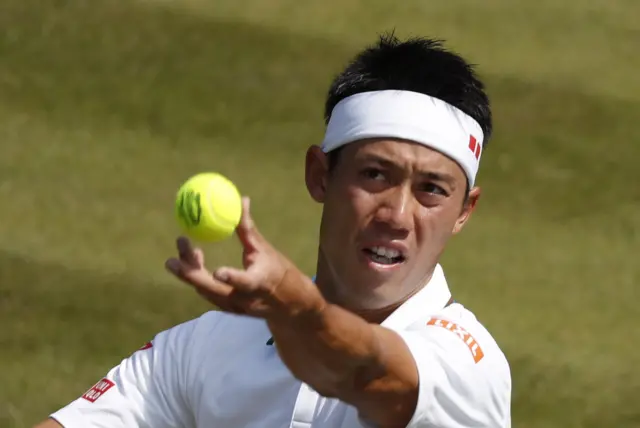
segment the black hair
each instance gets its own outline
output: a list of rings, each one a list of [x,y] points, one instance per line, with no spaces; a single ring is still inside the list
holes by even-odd
[[[382,90],[404,90],[422,93],[439,99],[456,107],[477,121],[484,133],[484,148],[492,134],[492,116],[489,99],[485,92],[484,84],[478,79],[471,64],[467,63],[462,57],[446,49],[442,40],[425,38],[412,38],[401,42],[394,33],[381,35],[377,43],[360,52],[332,82],[327,95],[324,112],[325,122],[328,123],[333,109],[344,98],[363,92]],[[330,169],[336,162],[339,149],[329,155]]]

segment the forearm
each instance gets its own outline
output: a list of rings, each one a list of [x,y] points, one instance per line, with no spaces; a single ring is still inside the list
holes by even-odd
[[[284,361],[296,376],[327,396],[335,396],[354,380],[359,373],[374,365],[378,351],[372,326],[361,318],[337,306],[327,304],[320,314],[315,315],[311,318],[299,319],[291,323],[270,324],[277,348]]]
[[[400,426],[411,417],[417,398],[418,376],[412,357],[401,338],[393,331],[368,322],[356,315],[336,305],[327,304],[317,318],[299,323],[277,326],[271,326],[276,345],[283,360],[292,371],[294,375],[323,395],[337,398],[355,406],[363,416],[383,426]]]

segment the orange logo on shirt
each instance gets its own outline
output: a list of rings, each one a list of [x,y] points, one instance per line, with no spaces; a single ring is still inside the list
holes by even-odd
[[[429,325],[441,327],[451,331],[460,337],[470,350],[474,360],[476,364],[485,356],[481,348],[474,338],[466,330],[455,323],[445,320],[436,318],[432,318],[426,323]]]

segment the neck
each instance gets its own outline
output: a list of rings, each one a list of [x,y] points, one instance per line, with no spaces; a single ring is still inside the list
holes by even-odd
[[[432,270],[426,278],[419,282],[423,285],[415,288],[407,295],[387,305],[376,308],[363,308],[359,306],[357,301],[349,301],[341,291],[348,285],[341,283],[321,255],[317,264],[315,281],[323,296],[329,303],[337,305],[346,309],[359,316],[370,323],[380,324],[384,321],[398,308],[405,302],[419,291],[424,285],[428,283],[433,272]]]
[[[405,300],[394,303],[386,307],[378,309],[368,309],[354,310],[353,312],[358,315],[369,323],[380,324],[384,321],[399,307],[403,304]]]
[[[411,297],[420,290],[421,287],[415,290],[409,295],[400,300],[383,307],[371,309],[362,308],[352,305],[347,304],[337,295],[336,290],[333,285],[326,283],[328,282],[322,280],[326,278],[318,274],[316,282],[326,300],[331,303],[342,307],[361,317],[369,323],[380,324],[388,318],[391,314]]]

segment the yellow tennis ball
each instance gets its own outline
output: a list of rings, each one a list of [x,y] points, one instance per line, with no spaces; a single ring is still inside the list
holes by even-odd
[[[235,185],[228,179],[219,173],[211,172],[197,174],[187,180],[178,190],[175,209],[178,221],[184,233],[195,240],[203,242],[215,242],[223,240],[232,235],[240,220],[242,210],[241,195]]]

